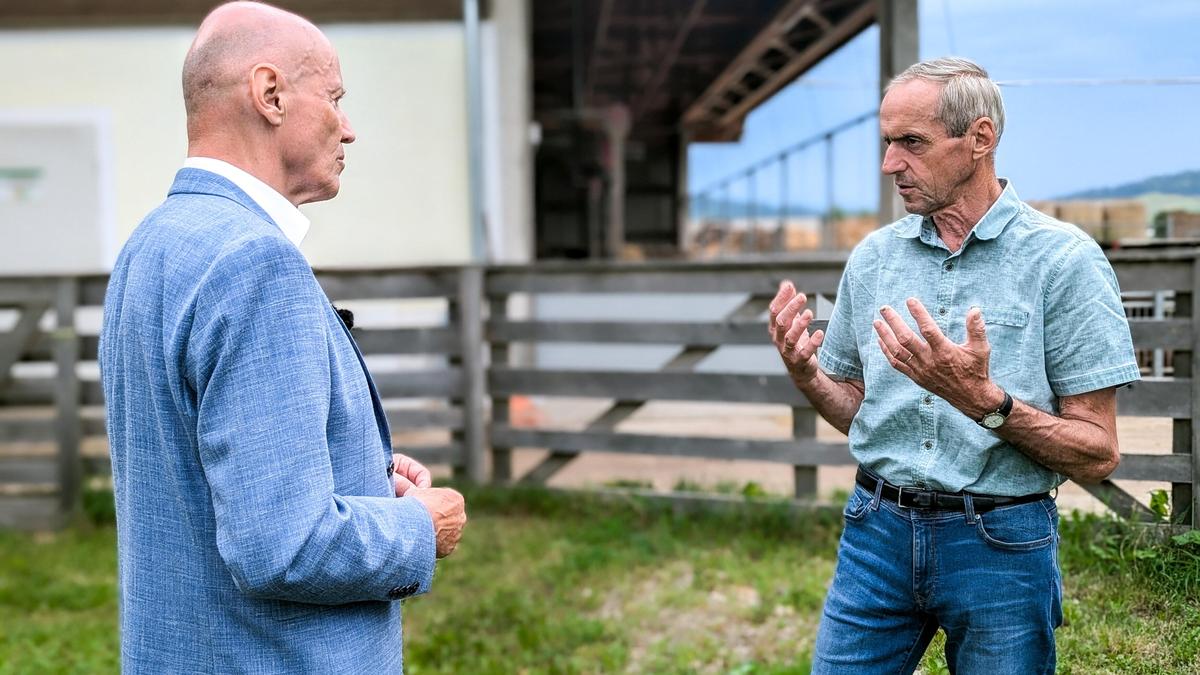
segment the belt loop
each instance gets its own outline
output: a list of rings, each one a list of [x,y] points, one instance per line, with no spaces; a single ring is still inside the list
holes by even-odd
[[[872,500],[869,507],[873,511],[878,509],[881,501],[881,495],[885,482],[883,478],[877,477]]]
[[[972,495],[964,492],[963,497],[965,515],[966,525],[974,525],[977,518],[974,507]]]

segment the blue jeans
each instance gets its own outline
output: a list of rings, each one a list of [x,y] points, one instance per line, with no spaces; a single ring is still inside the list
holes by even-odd
[[[1061,624],[1061,578],[1057,561],[1058,517],[1053,499],[999,508],[977,515],[969,501],[965,513],[901,508],[856,485],[845,509],[845,521],[834,579],[826,600],[816,642],[812,673],[913,673],[939,626],[946,632],[946,657],[951,672],[969,675],[1054,673],[1056,660],[1054,629]]]

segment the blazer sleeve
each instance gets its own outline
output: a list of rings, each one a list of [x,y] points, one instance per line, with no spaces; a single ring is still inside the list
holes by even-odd
[[[197,441],[201,464],[212,496],[218,549],[238,588],[250,596],[325,604],[390,599],[428,591],[433,577],[436,547],[431,516],[417,499],[336,494],[326,433],[330,387],[329,355],[323,317],[325,299],[304,258],[285,240],[265,237],[240,244],[217,261],[199,287],[184,364],[196,395]]]

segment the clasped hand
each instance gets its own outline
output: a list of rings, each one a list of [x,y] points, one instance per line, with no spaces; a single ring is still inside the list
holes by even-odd
[[[431,475],[428,469],[412,458],[399,454],[393,454],[393,481],[396,497],[413,497],[421,502],[429,512],[433,523],[435,533],[437,557],[444,558],[452,553],[461,538],[467,520],[464,497],[452,488],[432,488]]]

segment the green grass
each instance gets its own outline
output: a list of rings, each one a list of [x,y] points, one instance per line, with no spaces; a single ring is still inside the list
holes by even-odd
[[[440,564],[432,593],[405,603],[406,654],[408,673],[735,673],[740,675],[806,672],[826,585],[833,571],[841,514],[832,510],[793,512],[776,502],[756,503],[752,508],[695,514],[633,498],[617,501],[532,490],[468,490],[471,520],[458,552]],[[1091,517],[1064,519],[1061,557],[1066,581],[1065,626],[1058,631],[1061,673],[1200,673],[1200,540],[1153,541],[1142,531],[1111,520]],[[0,673],[111,673],[117,666],[113,533],[109,524],[84,524],[55,535],[0,534]],[[924,661],[924,673],[946,672],[939,639]],[[89,509],[101,523],[109,521],[104,497],[91,497]]]

